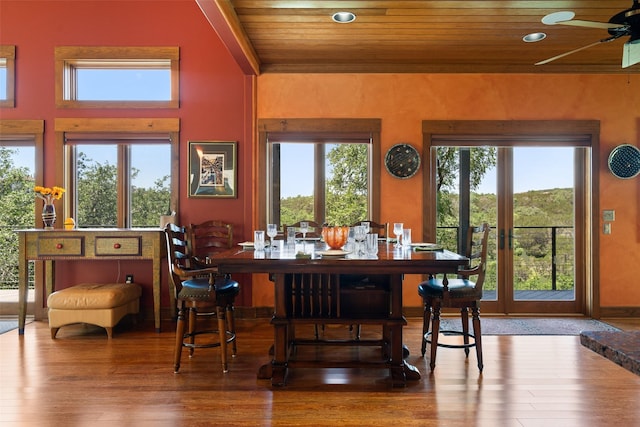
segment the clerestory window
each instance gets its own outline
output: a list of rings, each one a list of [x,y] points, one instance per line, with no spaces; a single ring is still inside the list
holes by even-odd
[[[9,108],[15,107],[15,46],[4,45],[0,47],[0,107]]]
[[[56,106],[62,108],[179,108],[179,48],[175,47],[71,47],[67,46],[55,48],[56,72]]]

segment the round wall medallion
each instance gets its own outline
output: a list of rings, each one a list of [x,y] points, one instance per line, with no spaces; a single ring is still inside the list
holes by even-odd
[[[408,144],[402,143],[392,146],[387,152],[385,158],[385,167],[390,174],[401,179],[409,178],[415,175],[419,169],[421,161],[418,151],[412,146]]]
[[[622,144],[613,149],[608,158],[608,165],[610,170],[616,177],[624,179],[629,179],[637,176],[640,172],[640,149],[630,144]]]

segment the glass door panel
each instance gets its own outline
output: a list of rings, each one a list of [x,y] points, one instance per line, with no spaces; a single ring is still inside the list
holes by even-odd
[[[437,148],[438,163],[437,202],[437,241],[448,249],[460,252],[461,248],[458,239],[465,226],[487,222],[492,226],[483,296],[483,313],[576,313],[580,310],[578,302],[585,290],[576,287],[576,270],[583,267],[576,265],[576,214],[579,210],[577,200],[583,200],[578,191],[582,186],[575,184],[579,173],[575,165],[583,161],[586,154],[583,149],[572,147],[534,147],[510,146],[479,147],[448,146]]]
[[[514,147],[513,152],[513,201],[512,210],[513,226],[509,237],[513,260],[512,288],[514,301],[530,301],[575,300],[575,267],[574,258],[575,250],[574,219],[575,205],[574,182],[574,149],[570,147]]]

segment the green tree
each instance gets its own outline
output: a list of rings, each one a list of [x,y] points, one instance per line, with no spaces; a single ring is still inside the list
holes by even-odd
[[[34,227],[34,209],[35,195],[33,191],[34,185],[34,179],[27,168],[17,167],[13,164],[12,157],[17,151],[4,147],[0,147],[0,169],[3,173],[0,177],[0,220],[0,237],[5,244],[0,245],[0,288],[17,288],[18,278],[18,239],[14,229]]]
[[[111,226],[115,227],[117,223],[117,167],[106,162],[103,164],[88,158],[85,153],[79,152],[77,163],[77,181],[78,187],[77,194],[78,202],[77,223],[83,227]]]
[[[338,144],[329,151],[327,158],[332,170],[332,174],[326,185],[326,223],[333,225],[349,225],[368,218],[368,147],[364,144]]]
[[[457,197],[453,197],[458,190],[459,184],[459,167],[460,147],[438,147],[437,152],[436,179],[438,226],[456,226],[459,224],[457,208]],[[470,188],[472,192],[477,189],[486,173],[497,164],[497,151],[495,147],[471,147],[470,152]]]
[[[286,198],[281,200],[280,213],[280,219],[282,224],[293,224],[301,220],[305,220],[314,218],[314,201],[313,196],[305,196],[297,195],[297,196]]]
[[[132,197],[133,201],[131,209],[132,221],[132,226],[136,227],[157,226],[160,215],[169,213],[170,199],[170,175],[165,175],[160,179],[156,180],[153,187],[149,188],[139,187],[134,187]],[[137,175],[138,171],[135,169],[131,172]]]

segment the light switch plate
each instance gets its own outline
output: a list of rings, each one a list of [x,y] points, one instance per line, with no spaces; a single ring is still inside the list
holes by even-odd
[[[603,221],[610,222],[615,221],[615,210],[603,210]]]

